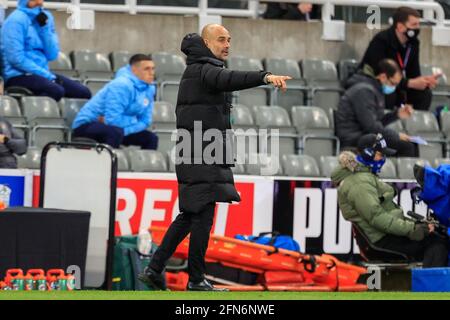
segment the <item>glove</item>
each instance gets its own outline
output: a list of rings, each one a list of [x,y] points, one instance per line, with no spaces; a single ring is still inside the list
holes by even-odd
[[[421,200],[420,199],[420,195],[422,192],[422,188],[417,186],[410,190],[411,199],[412,199],[415,204],[419,204]]]
[[[416,224],[414,230],[409,233],[408,237],[410,240],[417,241],[422,241],[429,233],[429,229],[427,224],[425,223],[418,223],[420,224]]]
[[[36,20],[41,27],[45,26],[46,25],[48,20],[48,16],[42,11],[36,16]]]

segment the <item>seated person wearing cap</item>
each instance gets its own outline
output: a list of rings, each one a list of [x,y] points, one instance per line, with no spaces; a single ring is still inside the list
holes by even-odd
[[[423,261],[423,268],[447,266],[447,242],[434,233],[434,225],[425,223],[418,223],[404,216],[402,208],[393,201],[396,193],[394,188],[380,179],[378,175],[384,163],[387,155],[393,155],[395,150],[388,148],[386,142],[381,134],[369,134],[360,138],[358,142],[358,155],[346,150],[339,157],[339,165],[332,174],[332,183],[338,187],[338,202],[344,218],[359,227],[372,244],[382,248],[402,253],[416,261]]]

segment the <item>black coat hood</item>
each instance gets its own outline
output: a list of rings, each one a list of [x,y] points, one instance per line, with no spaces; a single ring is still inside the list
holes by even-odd
[[[205,45],[204,41],[201,36],[196,33],[190,33],[185,36],[182,41],[181,46],[181,50],[187,57],[186,63],[189,65],[195,63],[210,63],[222,67],[224,66],[224,62],[216,58],[209,48]]]

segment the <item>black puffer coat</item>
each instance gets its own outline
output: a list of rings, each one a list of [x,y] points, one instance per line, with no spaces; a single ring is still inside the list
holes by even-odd
[[[197,34],[188,34],[182,40],[181,51],[187,55],[187,67],[181,80],[176,108],[177,128],[179,132],[183,129],[189,131],[191,146],[194,139],[194,122],[201,121],[203,131],[210,129],[218,129],[223,133],[221,142],[224,147],[226,138],[225,131],[231,128],[230,122],[231,96],[230,92],[255,87],[264,84],[264,76],[268,73],[263,71],[246,72],[225,70],[223,61],[217,59],[204,43],[203,39]],[[203,158],[198,165],[194,158],[194,147],[189,155],[185,151],[179,152],[181,143],[177,145],[177,150],[184,160],[188,158],[192,160],[190,164],[185,162],[176,166],[176,172],[179,185],[179,206],[181,212],[199,212],[208,202],[223,202],[240,201],[240,197],[235,189],[233,175],[229,164],[206,164]],[[207,143],[203,142],[202,149],[204,151]],[[229,158],[229,154],[225,156]]]
[[[369,133],[382,133],[387,140],[397,143],[399,140],[399,134],[392,129],[385,127],[398,119],[396,112],[385,114],[385,97],[382,92],[381,85],[373,76],[361,72],[354,75],[349,81],[350,86],[341,98],[335,116],[335,120],[336,134],[340,139],[342,147],[356,147],[360,137]]]

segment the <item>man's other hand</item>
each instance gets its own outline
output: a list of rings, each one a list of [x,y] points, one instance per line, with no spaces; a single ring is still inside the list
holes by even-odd
[[[287,87],[286,82],[287,80],[291,80],[293,78],[289,76],[287,76],[269,75],[268,77],[267,75],[267,81],[276,87],[281,89],[283,93],[284,92],[285,92]]]
[[[399,108],[397,114],[400,119],[404,120],[410,118],[414,111],[413,106],[409,104],[406,104]]]
[[[299,3],[298,5],[298,9],[302,14],[306,14],[311,12],[313,7],[311,3]]]
[[[400,140],[408,142],[410,142],[410,136],[404,133],[399,133],[399,136]]]
[[[428,86],[429,88],[430,82],[427,76],[422,76],[412,79],[411,78],[408,82],[408,87],[412,89],[421,90],[425,90]]]

